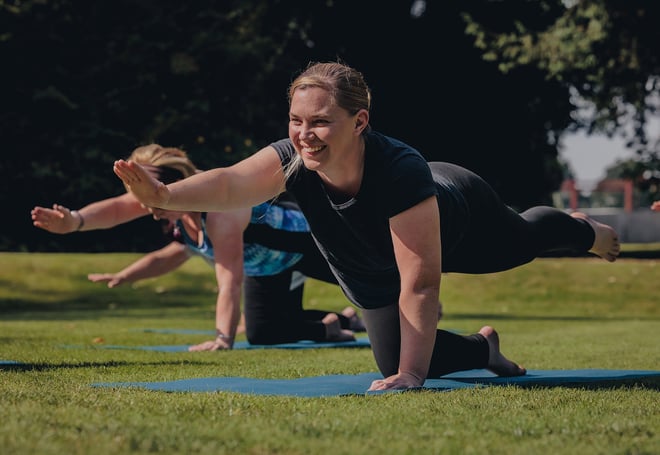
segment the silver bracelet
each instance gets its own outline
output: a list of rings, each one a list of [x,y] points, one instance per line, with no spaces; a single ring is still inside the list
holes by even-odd
[[[76,210],[71,210],[70,212],[73,216],[75,213],[75,216],[79,219],[79,223],[77,227],[76,231],[80,231],[84,225],[84,217]]]
[[[216,329],[216,341],[219,340],[223,340],[227,342],[231,342],[233,338],[227,335],[226,335],[220,331],[221,330]]]

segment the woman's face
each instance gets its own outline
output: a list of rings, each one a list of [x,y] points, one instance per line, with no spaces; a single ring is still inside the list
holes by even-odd
[[[143,208],[147,209],[152,216],[154,220],[167,220],[171,222],[174,222],[181,218],[186,212],[177,211],[151,207],[141,204]],[[161,167],[153,165],[150,161],[143,162],[137,161],[142,165],[146,166],[148,173],[154,178],[161,181],[166,184],[173,183],[181,179],[163,178],[163,173],[168,173],[168,167]],[[171,174],[171,169],[169,171]]]
[[[359,135],[356,131],[356,116],[337,106],[327,90],[316,87],[296,89],[291,99],[289,118],[289,136],[297,152],[301,157],[306,168],[317,171],[322,171],[343,164],[348,154],[352,152],[351,146]]]
[[[186,212],[175,211],[171,210],[166,210],[158,208],[144,207],[151,213],[154,220],[167,220],[173,222],[181,218]]]

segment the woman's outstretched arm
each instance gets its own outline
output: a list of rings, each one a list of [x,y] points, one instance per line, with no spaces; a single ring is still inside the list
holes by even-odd
[[[67,234],[72,232],[111,228],[149,214],[148,210],[130,193],[90,203],[76,211],[55,203],[51,208],[36,206],[30,211],[34,226],[58,234]]]
[[[178,242],[173,242],[160,249],[147,254],[143,256],[120,271],[115,273],[92,273],[88,274],[88,279],[93,282],[105,282],[110,289],[126,283],[132,283],[144,279],[160,276],[175,270],[188,260],[190,256],[184,245]]]
[[[285,179],[280,159],[274,148],[268,146],[249,157],[230,167],[213,169],[195,175],[169,185],[165,185],[150,176],[143,167],[133,161],[117,160],[114,165],[114,172],[120,178],[135,197],[146,206],[172,210],[212,212],[251,207],[275,197],[285,189]]]

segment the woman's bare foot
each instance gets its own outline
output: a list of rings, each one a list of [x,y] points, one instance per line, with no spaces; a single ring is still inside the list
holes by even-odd
[[[491,326],[485,326],[480,329],[479,333],[486,338],[489,348],[489,357],[487,369],[499,376],[504,376],[508,377],[513,376],[520,376],[526,374],[526,369],[509,360],[502,354],[500,350],[498,333]]]
[[[338,315],[334,313],[329,313],[322,319],[322,323],[325,325],[326,331],[326,341],[354,341],[355,339],[353,332],[350,330],[342,329],[341,326]]]
[[[581,212],[574,212],[570,215],[575,218],[582,219],[588,222],[594,230],[595,235],[595,239],[592,247],[589,251],[610,262],[614,262],[620,253],[620,245],[617,232],[611,227],[605,224],[597,222],[586,214]]]
[[[354,332],[366,332],[366,327],[354,308],[349,306],[343,309],[341,313],[344,316],[349,319],[349,328]]]

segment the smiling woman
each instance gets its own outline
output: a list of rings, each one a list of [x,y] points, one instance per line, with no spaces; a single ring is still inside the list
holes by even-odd
[[[524,375],[526,370],[501,354],[498,332],[486,325],[476,334],[465,336],[437,329],[440,282],[443,272],[489,273],[507,270],[530,262],[543,253],[560,249],[593,254],[613,263],[621,250],[616,231],[580,213],[569,214],[551,207],[533,207],[520,215],[507,206],[484,180],[467,169],[445,162],[427,163],[420,152],[396,139],[371,130],[369,126],[371,93],[361,73],[342,63],[311,63],[289,87],[289,137],[275,142],[231,167],[213,169],[170,185],[162,185],[135,162],[118,160],[113,169],[138,199],[147,205],[175,210],[227,210],[269,200],[285,189],[293,196],[308,221],[314,239],[346,297],[361,309],[376,362],[385,379],[373,381],[370,390],[400,389],[421,386],[427,378],[437,378],[451,372],[485,367],[502,377]]]

